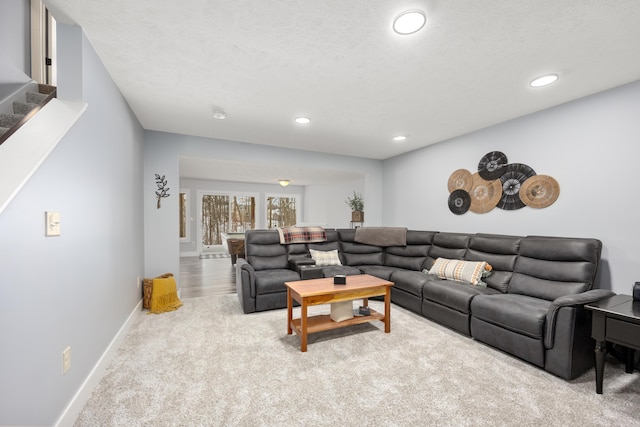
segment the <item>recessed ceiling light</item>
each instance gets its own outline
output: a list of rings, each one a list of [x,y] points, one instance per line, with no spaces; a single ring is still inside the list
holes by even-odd
[[[309,118],[305,117],[297,117],[295,120],[296,123],[301,124],[309,124],[311,120]]]
[[[214,110],[213,112],[213,116],[215,119],[222,120],[226,119],[227,116],[225,112],[221,110]]]
[[[419,10],[409,10],[403,12],[394,19],[393,26],[393,30],[397,33],[403,35],[413,34],[423,28],[426,22],[426,16],[423,11]]]
[[[531,81],[530,84],[531,87],[540,87],[548,85],[553,83],[558,80],[559,76],[556,74],[551,74],[547,75],[541,76]]]
[[[403,135],[398,135],[400,136],[395,136],[393,139],[394,141],[399,142],[405,141],[407,138],[407,137]]]

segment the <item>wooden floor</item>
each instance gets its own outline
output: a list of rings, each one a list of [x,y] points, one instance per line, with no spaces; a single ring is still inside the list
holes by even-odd
[[[221,258],[201,259],[197,256],[193,257],[181,257],[180,262],[180,298],[188,298],[212,295],[227,294],[236,292],[235,281],[235,265],[231,265],[231,257]]]

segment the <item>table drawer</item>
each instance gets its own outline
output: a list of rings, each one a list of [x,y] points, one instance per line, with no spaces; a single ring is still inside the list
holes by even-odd
[[[640,324],[632,323],[612,318],[606,318],[606,336],[608,340],[616,341],[623,345],[640,350]]]

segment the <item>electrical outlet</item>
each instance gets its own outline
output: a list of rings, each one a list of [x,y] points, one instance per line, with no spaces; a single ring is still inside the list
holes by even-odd
[[[69,345],[63,352],[62,356],[63,362],[63,375],[64,375],[70,370],[71,366],[71,349]]]
[[[141,279],[140,281],[140,276],[137,276],[136,281],[136,285],[137,289],[140,289],[140,285]]]

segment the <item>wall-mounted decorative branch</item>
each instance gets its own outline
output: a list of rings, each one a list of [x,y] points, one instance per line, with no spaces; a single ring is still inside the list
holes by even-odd
[[[161,199],[165,197],[169,197],[170,195],[167,191],[171,188],[167,187],[167,180],[165,180],[165,175],[160,176],[159,174],[155,174],[156,182],[158,189],[155,193],[157,197],[157,209],[161,208]]]

